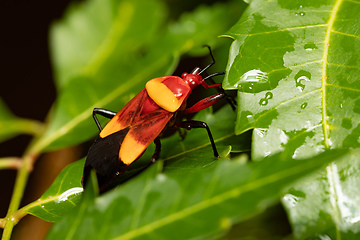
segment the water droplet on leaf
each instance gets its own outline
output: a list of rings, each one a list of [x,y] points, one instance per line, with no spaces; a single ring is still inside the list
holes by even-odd
[[[265,95],[265,98],[268,99],[272,99],[273,95],[271,92],[267,92]]]
[[[259,92],[269,88],[268,79],[268,74],[259,70],[254,69],[249,71],[248,71],[242,75],[239,81],[236,85],[238,85],[238,89],[244,92]]]
[[[313,43],[307,43],[304,45],[304,49],[307,51],[311,51],[319,48]]]
[[[306,82],[310,81],[311,77],[311,76],[310,72],[304,71],[305,70],[300,70],[296,75],[294,78],[295,80],[296,87],[301,93],[304,89],[305,87],[305,82]]]
[[[306,102],[304,102],[300,107],[302,108],[300,109],[305,109],[306,108],[308,103]]]
[[[260,99],[260,100],[259,104],[262,106],[266,106],[268,103],[268,99],[264,98]]]

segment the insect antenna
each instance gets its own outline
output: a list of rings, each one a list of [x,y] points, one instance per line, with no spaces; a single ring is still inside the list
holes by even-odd
[[[214,73],[205,77],[205,78],[202,79],[205,80],[209,79],[211,83],[212,84],[216,84],[216,83],[212,78],[212,77],[220,75],[224,75],[226,73],[224,72],[217,72],[219,73]]]
[[[215,64],[215,60],[212,53],[210,46],[206,45],[203,46],[206,47],[209,49],[209,52],[212,59],[212,62],[209,64],[199,72],[199,76],[200,75],[208,69],[213,65]]]
[[[225,93],[224,89],[221,87],[216,87],[217,92],[220,93],[225,94],[226,96],[226,100],[230,105],[233,111],[237,110],[236,109],[237,102],[236,101],[234,98]],[[209,52],[212,59],[212,61],[197,74],[201,75],[203,73],[213,65],[215,64],[215,60],[212,52],[210,46],[206,45],[203,46],[209,48]],[[217,72],[219,73],[214,73],[203,78],[203,80],[207,80],[208,79],[211,84],[216,84],[216,82],[211,78],[215,76],[223,75],[226,73],[224,72]]]

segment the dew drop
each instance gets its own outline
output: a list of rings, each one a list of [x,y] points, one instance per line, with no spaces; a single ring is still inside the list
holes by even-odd
[[[263,72],[259,70],[254,69],[247,72],[241,77],[245,82],[266,82],[268,80],[268,76],[267,73]]]
[[[70,189],[69,189],[64,192],[58,196],[58,200],[57,198],[54,202],[59,203],[63,201],[64,201],[68,200],[68,197],[72,196],[70,195],[78,194],[82,192],[83,192],[84,189],[81,187],[75,187]]]
[[[298,16],[305,16],[305,12],[296,12],[295,15]]]
[[[311,51],[319,48],[313,43],[307,43],[304,45],[304,49],[307,51]]]
[[[341,102],[340,105],[339,105],[342,110],[343,108],[343,104]]]
[[[305,86],[306,85],[302,83],[305,81],[310,81],[309,78],[306,77],[306,76],[302,76],[296,79],[296,86],[299,90],[301,92],[304,90]]]
[[[291,194],[286,194],[283,198],[285,201],[293,207],[297,205],[299,200],[299,197],[295,196]]]
[[[301,93],[304,89],[305,87],[305,82],[306,82],[310,81],[311,77],[311,76],[310,72],[304,71],[305,70],[300,70],[296,75],[294,78],[295,80],[296,87]]]
[[[300,109],[305,109],[307,107],[308,103],[306,102],[304,102],[300,107],[302,108]]]
[[[271,92],[267,92],[265,95],[265,98],[268,99],[272,99],[273,95]]]
[[[237,85],[238,89],[244,92],[258,92],[262,91],[267,88],[268,88],[269,84],[268,83],[268,74],[259,70],[255,69],[248,71],[241,76],[239,81],[234,85]]]
[[[259,103],[261,106],[266,106],[268,103],[268,99],[264,98],[262,98]]]

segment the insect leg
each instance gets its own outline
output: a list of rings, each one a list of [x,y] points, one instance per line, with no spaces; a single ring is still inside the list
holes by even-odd
[[[99,129],[100,133],[102,131],[102,127],[99,122],[99,121],[96,116],[96,114],[98,114],[104,117],[111,119],[116,115],[116,112],[113,112],[109,110],[98,108],[94,108],[93,113],[93,117],[96,124]]]
[[[236,101],[232,96],[226,94],[224,90],[221,86],[221,84],[217,84],[212,78],[214,76],[225,74],[226,73],[223,72],[219,73],[215,73],[208,76],[203,79],[205,80],[209,79],[211,85],[205,84],[207,83],[201,84],[206,88],[215,87],[218,93],[225,94],[226,96],[226,100],[230,105],[233,111],[237,110],[236,109],[237,102]]]
[[[153,163],[159,158],[161,150],[161,143],[159,137],[156,137],[154,141],[155,146],[155,150],[153,155],[151,159],[149,164],[148,165],[152,164]]]
[[[185,113],[192,113],[200,111],[213,105],[219,101],[227,96],[225,93],[219,93],[214,95],[213,95],[201,100],[195,104],[191,107],[182,111]]]
[[[176,127],[184,128],[188,130],[192,129],[193,128],[205,128],[207,131],[213,150],[214,156],[218,158],[220,157],[216,148],[215,143],[212,136],[210,129],[206,123],[201,121],[191,120],[187,121],[185,121],[175,124]]]

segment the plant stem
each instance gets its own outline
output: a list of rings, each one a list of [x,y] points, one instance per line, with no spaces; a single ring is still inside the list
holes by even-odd
[[[8,157],[4,158],[0,158],[0,170],[3,169],[19,169],[22,165],[22,160],[18,157]]]
[[[20,168],[16,177],[16,180],[8,212],[5,218],[5,227],[3,233],[2,240],[8,240],[10,239],[13,228],[18,221],[18,219],[14,218],[13,215],[18,209],[20,205],[21,200],[23,196],[27,181],[29,175],[32,168],[32,165],[37,156],[38,155],[30,152],[26,152],[28,153],[25,153],[23,158],[21,168]]]

